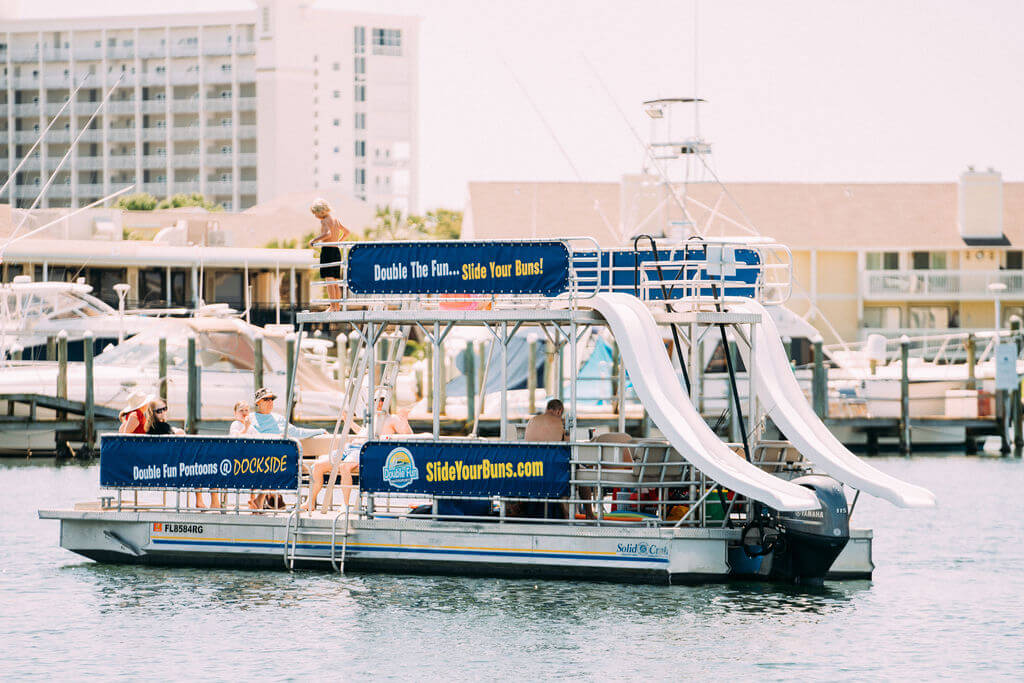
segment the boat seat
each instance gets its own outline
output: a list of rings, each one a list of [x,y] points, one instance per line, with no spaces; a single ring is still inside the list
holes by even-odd
[[[634,469],[637,480],[641,482],[668,482],[681,480],[686,466],[686,461],[675,448],[660,440],[641,440],[637,449],[637,457],[634,463]]]
[[[594,437],[589,444],[577,444],[577,450],[579,461],[595,463],[578,467],[575,477],[578,482],[597,482],[600,478],[601,484],[616,483],[637,484],[636,468],[633,464],[635,448],[599,446],[595,444],[634,444],[633,438],[626,433],[618,432],[607,432]],[[597,464],[598,460],[601,466],[599,479]]]

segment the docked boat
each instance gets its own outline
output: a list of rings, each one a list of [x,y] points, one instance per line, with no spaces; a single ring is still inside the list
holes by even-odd
[[[299,313],[300,329],[312,323],[347,323],[356,330],[359,341],[332,435],[311,440],[208,437],[106,435],[101,440],[100,491],[97,499],[38,513],[61,524],[61,547],[101,562],[202,566],[329,567],[342,570],[585,578],[664,583],[716,581],[738,577],[806,583],[873,576],[872,532],[852,522],[862,492],[904,507],[934,506],[931,492],[887,475],[848,452],[815,416],[794,377],[777,328],[765,308],[788,298],[792,271],[788,249],[764,239],[693,239],[659,256],[638,247],[608,250],[579,238],[544,241],[376,243],[341,244],[343,280],[340,311]],[[614,338],[634,390],[660,437],[596,431],[578,426],[580,393],[576,374],[569,378],[562,441],[535,441],[510,420],[507,390],[498,395],[499,436],[447,437],[441,434],[439,367],[450,330],[464,325],[484,329],[498,341],[497,366],[507,380],[509,339],[527,329],[567,349],[570,368],[577,368],[577,341],[586,330],[600,330]],[[385,417],[360,400],[364,388],[385,411],[393,400],[400,359],[393,352],[414,327],[433,348],[432,430],[422,435],[381,434]],[[736,390],[735,369],[729,362],[730,400],[742,426],[738,442],[723,442],[697,411],[696,348],[705,335],[736,338],[753,388],[744,400]],[[285,509],[251,509],[252,496],[271,490],[280,496]],[[216,509],[197,506],[197,491],[219,490],[227,502]],[[667,329],[678,342],[669,349],[661,342]],[[769,422],[786,437],[770,438]],[[561,415],[554,403],[548,420]]]
[[[196,363],[199,370],[201,403],[197,419],[225,421],[232,419],[233,407],[239,400],[248,400],[253,396],[257,337],[262,339],[262,384],[285,397],[287,370],[286,335],[291,326],[259,328],[234,316],[217,314],[218,308],[200,312],[195,317],[153,319],[146,329],[97,355],[94,360],[93,397],[97,405],[121,410],[132,394],[160,394],[162,379],[166,379],[166,393],[170,416],[175,420],[185,419],[188,388],[187,354],[188,338],[195,338]],[[296,419],[333,419],[342,393],[342,383],[315,361],[311,354],[299,352],[296,362],[297,372],[294,388],[297,399],[293,413]],[[23,361],[7,361],[0,375],[0,394],[24,395],[53,390],[57,386],[58,363],[51,361]],[[36,415],[40,421],[25,425],[13,423],[0,427],[0,452],[46,451],[55,448],[55,432],[48,413],[38,408]],[[68,363],[68,399],[83,402],[85,393],[85,371],[83,363]],[[161,339],[166,349],[166,377],[161,377],[160,354]],[[24,405],[11,404],[12,415],[23,415],[27,409]]]

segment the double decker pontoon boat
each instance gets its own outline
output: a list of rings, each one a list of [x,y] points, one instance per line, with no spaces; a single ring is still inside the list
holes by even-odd
[[[328,322],[351,324],[360,340],[333,434],[313,440],[197,437],[104,436],[101,443],[101,498],[66,509],[39,511],[42,518],[61,520],[61,546],[97,561],[198,566],[332,567],[344,570],[587,578],[668,583],[750,577],[800,582],[872,577],[871,531],[849,526],[861,491],[906,507],[934,505],[932,493],[882,473],[844,449],[813,414],[794,378],[780,338],[763,306],[789,298],[792,265],[789,250],[764,238],[691,240],[670,249],[602,249],[591,240],[576,238],[544,241],[342,243],[340,311],[299,313],[300,325]],[[576,426],[578,390],[573,376],[565,405],[566,441],[526,442],[509,418],[506,391],[500,397],[500,433],[496,438],[442,436],[440,426],[440,363],[446,338],[455,325],[483,327],[499,344],[498,367],[507,368],[507,342],[523,328],[568,349],[574,369],[577,338],[588,328],[607,328],[619,347],[626,371],[652,426],[649,434],[595,433]],[[697,412],[696,347],[707,336],[728,334],[740,345],[753,389],[742,401],[733,381],[729,396],[743,426],[739,443],[721,441]],[[376,437],[383,417],[358,397],[378,396],[385,409],[392,402],[405,342],[414,329],[434,350],[432,430],[423,435]],[[251,510],[246,501],[260,490],[281,493],[286,510]],[[191,504],[196,489],[222,491],[228,503],[220,509],[202,509]],[[310,472],[327,478],[322,500],[310,501],[322,482],[310,481]],[[347,479],[358,453],[358,488]],[[672,355],[663,342],[663,327],[672,331]]]

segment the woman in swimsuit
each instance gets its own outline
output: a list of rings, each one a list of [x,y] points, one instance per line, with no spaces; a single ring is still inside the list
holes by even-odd
[[[340,311],[341,290],[339,285],[335,284],[340,278],[340,270],[341,252],[337,246],[322,246],[320,257],[320,276],[329,283],[326,285],[328,297],[331,301],[328,311]],[[321,233],[309,242],[309,246],[313,247],[321,243],[331,243],[343,241],[351,233],[338,220],[330,215],[332,207],[323,199],[316,199],[311,206],[311,211],[321,222]]]

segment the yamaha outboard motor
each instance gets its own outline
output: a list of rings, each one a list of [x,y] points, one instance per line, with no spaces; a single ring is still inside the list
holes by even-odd
[[[744,555],[750,560],[761,559],[752,573],[775,580],[801,583],[820,584],[849,539],[849,511],[842,485],[830,477],[819,475],[805,475],[790,481],[815,491],[821,505],[820,509],[786,512],[774,512],[750,523],[743,529],[741,542]]]

